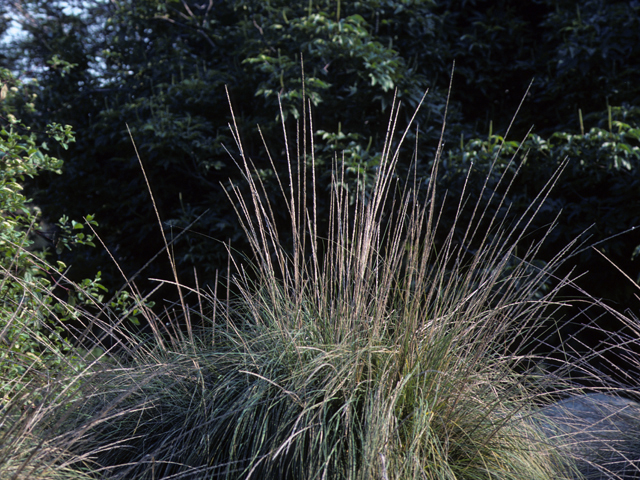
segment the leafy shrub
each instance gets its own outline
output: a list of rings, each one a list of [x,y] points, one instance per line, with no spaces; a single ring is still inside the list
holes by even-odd
[[[55,2],[24,2],[33,22],[24,22],[29,34],[14,50],[16,65],[28,67],[39,79],[38,114],[27,118],[29,123],[42,129],[51,122],[73,125],[79,136],[66,155],[65,176],[41,175],[28,185],[47,215],[81,217],[85,208],[100,214],[106,244],[128,278],[163,247],[124,123],[125,118],[149,169],[165,231],[176,239],[174,248],[185,283],[197,265],[202,283],[214,282],[216,269],[226,268],[226,241],[241,251],[249,249],[220,183],[239,176],[222,145],[235,146],[226,126],[229,120],[224,86],[228,84],[245,150],[257,167],[270,196],[278,196],[277,176],[287,172],[285,162],[277,160],[272,168],[254,126],[258,123],[273,152],[285,152],[286,146],[279,134],[279,96],[289,128],[308,106],[299,104],[304,93],[314,107],[315,161],[326,177],[316,198],[319,219],[328,215],[330,168],[335,153],[347,165],[346,183],[353,191],[370,185],[382,153],[386,124],[382,120],[395,94],[409,107],[416,106],[425,90],[430,90],[413,132],[408,133],[407,149],[418,144],[425,175],[439,135],[452,64],[456,62],[446,141],[452,147],[463,134],[464,142],[483,141],[488,131],[505,131],[531,80],[536,78],[511,131],[522,139],[532,126],[545,141],[555,134],[579,134],[579,108],[586,118],[610,105],[637,104],[638,93],[634,78],[638,45],[637,2],[590,0],[577,7],[573,2],[443,1],[298,2],[235,0],[215,1],[215,8],[200,8],[199,2],[135,2],[123,0],[83,7],[76,15]],[[87,257],[79,252],[65,253],[63,261],[74,264],[76,281],[102,271],[105,284],[116,288],[121,278],[105,251]],[[168,265],[153,261],[145,275],[159,278],[170,273]],[[398,168],[398,176],[408,175],[405,161]],[[410,118],[401,112],[398,126],[406,125]],[[287,218],[280,214],[278,222],[286,226]],[[154,286],[140,283],[144,291]]]
[[[84,224],[62,217],[54,226],[43,223],[38,208],[29,204],[29,199],[24,196],[22,185],[26,177],[32,178],[45,171],[61,174],[62,161],[49,155],[47,142],[39,143],[35,135],[11,113],[14,97],[20,95],[20,83],[7,71],[0,72],[0,108],[2,123],[0,128],[0,269],[2,276],[0,283],[0,372],[3,394],[16,389],[10,383],[22,379],[28,369],[29,362],[41,369],[43,365],[53,369],[67,363],[63,356],[70,352],[70,344],[62,335],[62,322],[78,318],[81,306],[103,301],[102,293],[105,289],[100,283],[100,275],[83,281],[74,289],[65,280],[66,266],[60,261],[50,264],[47,259],[63,249],[69,249],[75,245],[93,245],[93,235],[84,234]],[[65,147],[74,140],[71,127],[52,124],[47,129],[47,136]],[[85,221],[91,225],[97,225],[92,215],[87,215]],[[40,237],[45,246],[36,249],[36,240]],[[64,303],[58,299],[64,291]]]
[[[589,116],[587,120],[596,126],[582,133],[557,132],[547,138],[531,133],[521,144],[495,135],[486,140],[474,139],[464,143],[462,148],[450,149],[441,169],[440,184],[454,200],[465,190],[484,197],[490,212],[506,224],[526,227],[527,241],[518,248],[524,248],[546,236],[547,245],[539,251],[539,260],[548,260],[575,238],[581,238],[585,245],[593,245],[632,278],[640,283],[640,265],[636,260],[640,246],[640,204],[638,200],[640,161],[640,124],[637,120],[637,109],[620,107]],[[578,283],[593,295],[630,305],[634,286],[619,281],[619,272],[609,267],[603,257],[590,248],[584,248],[566,268],[577,268],[576,273],[584,274],[591,269]],[[520,222],[541,190],[558,169],[562,170],[555,188],[551,191],[535,217],[525,223]],[[456,217],[451,203],[448,212],[442,220],[447,223]],[[474,216],[473,209],[467,208],[460,215],[468,221]],[[545,233],[551,221],[557,225],[550,234]]]

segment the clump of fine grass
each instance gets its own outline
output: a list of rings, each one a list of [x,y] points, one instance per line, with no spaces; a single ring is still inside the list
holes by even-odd
[[[246,156],[236,127],[237,159],[252,193],[246,198],[235,185],[230,194],[253,250],[251,264],[234,258],[235,271],[227,276],[235,294],[228,300],[216,292],[192,291],[196,308],[191,308],[181,286],[181,313],[158,318],[146,311],[152,335],[135,337],[118,327],[126,359],[97,368],[95,364],[58,383],[50,411],[37,417],[46,442],[65,452],[42,456],[50,465],[99,478],[174,479],[561,479],[576,475],[571,463],[532,419],[538,400],[572,387],[556,375],[536,374],[528,365],[539,360],[520,352],[538,342],[542,323],[560,307],[554,297],[566,278],[547,294],[539,290],[564,257],[559,257],[542,268],[532,266],[538,244],[516,257],[515,249],[528,218],[517,225],[505,225],[490,219],[490,229],[472,256],[465,249],[478,234],[472,222],[462,239],[454,239],[453,232],[439,232],[435,182],[422,183],[416,178],[398,188],[393,175],[403,141],[394,132],[398,109],[394,107],[386,144],[373,190],[351,200],[339,181],[344,174],[336,161],[329,219],[319,222],[313,200],[316,194],[312,147],[307,145],[307,124],[303,124],[299,158],[289,157],[289,178],[281,179],[282,195],[292,223],[293,245],[283,245],[265,191]],[[529,211],[532,218],[544,197],[545,191]],[[487,215],[478,199],[477,215]],[[202,326],[196,327],[189,319],[197,316]],[[440,146],[432,177],[436,177]]]

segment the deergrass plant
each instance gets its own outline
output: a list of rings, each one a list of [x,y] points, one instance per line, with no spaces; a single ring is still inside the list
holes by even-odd
[[[489,231],[481,234],[473,220],[462,239],[440,230],[436,183],[414,178],[401,185],[394,174],[405,137],[395,134],[399,106],[394,108],[377,176],[371,191],[348,191],[339,161],[334,164],[329,218],[317,219],[317,188],[310,122],[305,114],[294,155],[287,154],[289,175],[281,180],[282,205],[271,205],[256,170],[243,151],[238,129],[232,126],[237,143],[236,160],[251,190],[248,196],[235,184],[228,191],[252,248],[251,258],[232,256],[227,292],[192,290],[173,281],[181,293],[181,305],[159,316],[139,305],[150,326],[148,335],[128,333],[122,320],[92,318],[91,323],[119,333],[117,349],[60,374],[56,381],[39,388],[41,404],[30,416],[20,411],[22,392],[5,407],[0,430],[0,478],[213,479],[483,479],[526,480],[576,478],[574,464],[532,418],[549,393],[569,393],[575,387],[561,375],[573,367],[568,363],[552,375],[535,368],[544,360],[525,353],[543,341],[547,321],[561,306],[554,296],[570,279],[558,279],[549,291],[543,289],[568,252],[541,267],[533,263],[539,243],[516,256],[520,236],[558,177],[554,177],[518,225],[504,225],[477,199],[475,221],[489,219]],[[282,242],[273,209],[286,207],[291,221],[292,244]],[[431,175],[436,178],[441,145]],[[474,200],[461,197],[460,207]],[[469,253],[471,243],[481,246]]]

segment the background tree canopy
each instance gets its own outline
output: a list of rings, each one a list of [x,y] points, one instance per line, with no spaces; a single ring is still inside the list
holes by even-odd
[[[347,172],[346,186],[354,192],[367,188],[374,177],[394,95],[404,104],[398,128],[405,126],[425,91],[429,91],[408,144],[417,145],[417,164],[426,182],[440,133],[453,62],[455,67],[445,142],[446,154],[438,176],[444,203],[443,226],[452,221],[468,170],[474,166],[467,192],[504,195],[505,202],[488,202],[500,210],[506,224],[516,224],[542,187],[566,158],[566,167],[525,238],[532,245],[541,229],[561,213],[554,235],[539,253],[540,261],[548,260],[576,236],[593,245],[636,281],[639,277],[640,231],[625,232],[640,223],[640,1],[589,1],[537,0],[529,2],[454,0],[281,1],[223,0],[12,0],[0,28],[7,29],[9,16],[18,20],[26,35],[6,40],[11,47],[0,61],[25,79],[24,90],[37,94],[34,111],[17,105],[22,120],[39,132],[49,123],[72,124],[77,139],[65,152],[52,145],[52,153],[64,160],[63,174],[43,173],[28,184],[28,193],[49,219],[93,213],[100,226],[97,232],[128,277],[139,269],[164,245],[131,140],[135,141],[148,175],[167,234],[173,238],[189,227],[173,246],[183,283],[191,283],[195,266],[201,285],[214,280],[216,270],[227,270],[226,242],[244,252],[244,238],[225,190],[239,173],[227,151],[236,148],[228,127],[231,117],[225,89],[227,85],[246,150],[273,201],[278,195],[276,176],[286,174],[281,119],[293,133],[303,112],[303,94],[312,106],[316,166],[322,192],[329,188],[328,165],[337,156]],[[592,249],[586,248],[566,268],[592,272],[580,281],[590,292],[635,309],[633,286]],[[78,279],[102,270],[104,284],[116,289],[123,281],[106,252],[76,250],[61,254]],[[140,278],[170,278],[162,259],[149,265]],[[499,171],[521,169],[510,188],[497,182]],[[274,158],[275,172],[265,152],[257,124]],[[321,192],[318,203],[319,219],[329,216]],[[399,176],[410,167],[411,152],[407,152]],[[139,286],[146,290],[154,286],[141,280]],[[526,93],[521,111],[512,118]]]

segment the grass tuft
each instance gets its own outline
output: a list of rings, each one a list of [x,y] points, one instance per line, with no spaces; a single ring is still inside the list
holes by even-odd
[[[436,183],[416,177],[401,185],[393,172],[403,154],[403,135],[395,134],[399,106],[393,106],[386,145],[372,190],[352,195],[342,187],[345,173],[335,159],[329,218],[318,218],[311,116],[305,117],[295,156],[287,152],[289,176],[281,179],[282,206],[288,210],[293,243],[285,245],[259,175],[244,153],[237,126],[231,127],[237,141],[234,158],[244,173],[250,194],[231,184],[228,193],[252,247],[251,258],[232,256],[232,267],[220,287],[233,295],[191,290],[173,280],[180,292],[180,306],[159,316],[139,305],[151,328],[148,335],[127,333],[122,319],[91,318],[90,324],[118,334],[117,348],[98,357],[84,357],[53,382],[37,389],[41,405],[31,414],[18,412],[24,398],[16,393],[2,414],[0,433],[0,478],[211,479],[442,479],[531,480],[577,478],[574,461],[536,420],[539,408],[555,396],[579,391],[571,378],[581,365],[568,352],[554,351],[567,359],[552,373],[541,370],[545,359],[528,354],[554,334],[551,320],[562,307],[556,295],[570,280],[553,274],[570,253],[572,246],[544,266],[534,262],[539,243],[520,253],[520,237],[558,178],[554,177],[517,225],[505,225],[491,215],[482,199],[460,198],[459,209],[474,201],[476,214],[462,239],[440,228]],[[440,145],[431,176],[435,179],[442,149]],[[491,227],[479,240],[479,221]],[[481,247],[470,253],[471,243]]]

